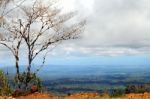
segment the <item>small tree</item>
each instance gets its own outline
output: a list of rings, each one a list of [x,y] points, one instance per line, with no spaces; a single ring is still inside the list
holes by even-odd
[[[85,21],[82,21],[78,23],[72,25],[68,22],[75,14],[74,12],[66,13],[65,14],[61,12],[61,9],[56,8],[55,3],[49,0],[41,1],[43,0],[32,0],[27,6],[22,4],[22,7],[20,4],[19,9],[21,16],[17,16],[17,17],[10,20],[13,20],[9,24],[4,25],[4,29],[5,33],[1,34],[3,37],[3,39],[1,39],[0,44],[1,44],[7,47],[13,54],[15,56],[16,62],[17,77],[18,85],[22,80],[20,76],[19,65],[19,61],[20,57],[19,56],[20,47],[22,44],[24,48],[27,48],[27,53],[24,55],[27,55],[28,59],[27,68],[24,73],[26,74],[25,78],[25,87],[26,89],[29,85],[30,81],[32,80],[31,75],[32,74],[34,74],[31,70],[32,64],[33,62],[39,54],[43,54],[43,57],[42,64],[35,72],[35,74],[38,72],[42,66],[44,66],[46,56],[49,50],[48,49],[53,46],[59,44],[60,44],[61,41],[65,40],[74,39],[78,38],[83,29],[84,24],[85,26]]]

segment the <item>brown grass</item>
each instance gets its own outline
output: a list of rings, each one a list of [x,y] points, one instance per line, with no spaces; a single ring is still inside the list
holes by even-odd
[[[79,93],[64,97],[60,97],[52,95],[41,93],[33,93],[35,94],[31,94],[26,96],[14,97],[16,98],[10,97],[5,98],[7,97],[0,97],[0,99],[150,99],[150,93],[138,94],[133,94],[135,93],[131,94],[127,94],[126,96],[122,97],[118,98],[120,97],[116,98],[112,98],[110,97],[106,94],[102,96],[96,93]]]

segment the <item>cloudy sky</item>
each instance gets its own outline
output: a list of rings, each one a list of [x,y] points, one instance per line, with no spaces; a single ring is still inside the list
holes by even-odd
[[[125,63],[132,64],[149,64],[150,66],[149,58],[150,60],[150,1],[148,0],[60,0],[60,4],[64,7],[64,11],[70,11],[74,10],[78,11],[78,18],[81,19],[85,19],[87,20],[87,24],[84,32],[81,39],[75,40],[66,41],[59,46],[56,47],[49,55],[47,60],[47,64],[61,64],[59,63],[66,64],[84,64],[82,65],[91,64],[108,64],[106,63],[115,64],[127,64]],[[1,59],[7,56],[8,52],[7,51],[1,52],[4,50],[1,50],[0,57]],[[6,63],[6,61],[5,60],[1,60],[0,63]]]

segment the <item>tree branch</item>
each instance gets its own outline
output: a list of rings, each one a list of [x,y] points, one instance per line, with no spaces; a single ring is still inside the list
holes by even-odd
[[[7,44],[0,42],[0,44],[6,47],[11,51],[14,56],[16,56],[15,53],[12,48],[7,45]]]

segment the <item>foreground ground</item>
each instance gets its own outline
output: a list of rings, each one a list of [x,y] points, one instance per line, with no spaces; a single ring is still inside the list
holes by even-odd
[[[0,99],[150,99],[150,93],[138,94],[129,94],[123,97],[113,98],[109,97],[108,95],[104,95],[102,96],[96,93],[81,93],[75,94],[68,96],[64,97],[60,97],[52,95],[39,93],[35,93],[33,94],[29,94],[31,95],[16,97],[17,98],[9,97],[5,98],[7,97],[0,97]]]

